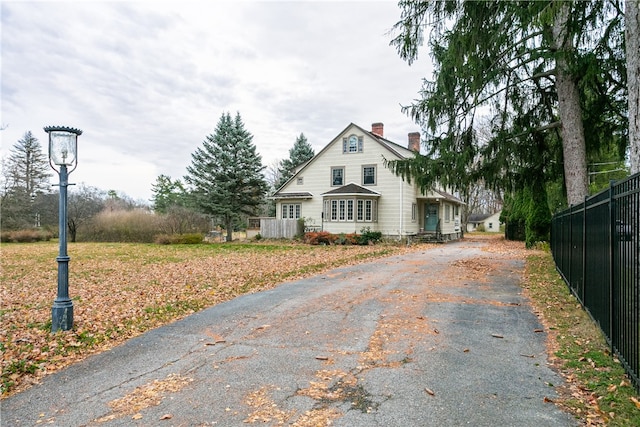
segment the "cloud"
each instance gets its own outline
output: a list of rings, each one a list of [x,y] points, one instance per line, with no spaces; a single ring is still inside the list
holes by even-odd
[[[429,75],[430,67],[417,62],[410,68],[389,45],[388,29],[400,18],[396,2],[282,2],[276,1],[204,2],[119,2],[2,2],[2,123],[10,126],[2,132],[2,155],[28,130],[46,143],[42,126],[59,124],[82,128],[77,176],[88,185],[116,190],[136,198],[150,199],[152,183],[159,174],[182,178],[194,152],[213,130],[222,113],[239,111],[265,164],[285,158],[299,133],[304,133],[317,152],[351,121],[366,128],[373,122],[384,121],[386,137],[405,144],[407,133],[420,129],[400,111],[400,106],[416,98],[423,77]]]

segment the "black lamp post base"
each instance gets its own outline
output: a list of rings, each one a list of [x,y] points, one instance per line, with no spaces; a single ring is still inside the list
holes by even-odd
[[[65,331],[73,329],[73,305],[71,301],[67,303],[61,303],[63,304],[54,303],[52,310],[52,326],[51,331],[55,332],[59,330]]]

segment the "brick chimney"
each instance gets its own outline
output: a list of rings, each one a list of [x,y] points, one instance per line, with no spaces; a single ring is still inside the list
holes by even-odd
[[[408,134],[408,148],[409,150],[419,152],[421,143],[420,142],[421,135],[420,132],[412,132]]]
[[[384,127],[383,123],[378,122],[372,124],[372,130],[371,132],[381,137],[385,136],[384,135]]]

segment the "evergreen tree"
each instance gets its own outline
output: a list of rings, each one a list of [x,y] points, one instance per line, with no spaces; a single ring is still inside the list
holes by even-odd
[[[7,173],[8,187],[12,190],[21,190],[30,196],[40,192],[48,192],[49,188],[49,179],[51,176],[50,168],[47,155],[44,154],[38,139],[34,137],[29,130],[11,149],[7,165]]]
[[[233,120],[229,113],[223,113],[213,134],[206,137],[202,146],[193,153],[191,165],[187,167],[186,183],[190,185],[195,202],[202,212],[220,218],[227,232],[226,240],[231,242],[233,230],[243,215],[255,215],[258,208],[263,202],[267,189],[267,185],[261,173],[264,168],[253,141],[253,136],[246,130],[239,112]]]
[[[4,229],[17,229],[37,226],[39,222],[36,211],[35,202],[42,195],[48,193],[50,188],[49,181],[51,174],[47,156],[43,153],[39,141],[29,131],[24,134],[23,138],[16,142],[10,150],[9,156],[2,161],[2,192],[1,196],[2,206],[2,221]]]
[[[598,140],[591,138],[590,127],[608,128],[610,134],[625,135],[627,126],[625,112],[619,101],[624,98],[624,63],[622,59],[621,14],[617,2],[568,2],[555,0],[520,2],[470,1],[434,1],[402,0],[400,4],[403,16],[394,28],[399,33],[392,41],[402,58],[410,63],[416,59],[427,32],[435,70],[432,80],[425,80],[419,100],[403,109],[428,132],[426,140],[427,155],[407,161],[389,162],[391,169],[404,176],[410,176],[427,188],[437,183],[454,188],[484,178],[489,185],[512,191],[533,187],[532,179],[547,178],[563,174],[569,203],[579,203],[588,193],[586,160],[589,150],[598,150]],[[479,143],[474,128],[476,115],[490,113],[493,138],[486,144]]]
[[[156,182],[152,187],[153,197],[152,195],[153,210],[158,213],[166,213],[168,209],[174,206],[180,206],[184,207],[187,203],[187,193],[182,183],[179,179],[173,180],[169,176],[161,174],[157,177]]]
[[[302,132],[296,139],[293,147],[289,151],[289,158],[281,161],[278,170],[278,179],[275,185],[275,191],[283,185],[293,176],[296,168],[311,159],[315,154],[314,150]]]

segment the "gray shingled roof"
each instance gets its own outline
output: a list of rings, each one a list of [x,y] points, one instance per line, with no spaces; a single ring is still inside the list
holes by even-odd
[[[364,187],[358,185],[354,183],[350,183],[343,186],[332,190],[322,194],[323,196],[332,195],[359,195],[380,196],[380,193],[376,192]]]
[[[294,192],[290,193],[277,193],[271,198],[278,199],[308,199],[313,197],[312,193],[306,192]]]

